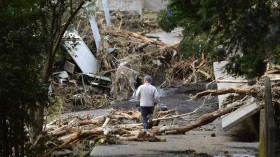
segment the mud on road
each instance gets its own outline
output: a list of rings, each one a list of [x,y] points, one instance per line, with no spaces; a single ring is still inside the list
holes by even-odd
[[[231,133],[223,132],[221,128],[221,122],[219,118],[213,122],[190,131],[185,134],[179,135],[162,135],[166,140],[168,142],[138,142],[132,141],[124,142],[120,145],[100,146],[95,147],[91,153],[92,156],[118,156],[122,157],[131,156],[170,156],[199,157],[203,156],[208,157],[212,156],[217,157],[256,157],[257,147],[257,143],[244,143],[240,143],[238,137],[232,135]],[[207,89],[216,89],[216,84],[200,83],[196,84],[192,84],[166,89],[158,89],[161,95],[160,107],[166,106],[169,109],[176,109],[178,114],[188,113],[204,105],[194,114],[189,117],[170,120],[160,121],[159,126],[166,125],[176,125],[181,126],[194,120],[204,114],[215,111],[219,108],[217,96],[201,98],[201,99],[195,101],[190,99],[192,95]],[[117,109],[126,109],[137,108],[140,102],[130,101],[123,101],[121,102],[114,102],[110,107]],[[111,154],[106,151],[108,150],[115,150]],[[251,147],[246,148],[246,144],[247,144]],[[233,146],[238,145],[238,148]]]
[[[205,90],[208,89],[216,89],[216,84],[206,83],[197,83],[195,84],[190,84],[177,87],[170,88],[164,89],[158,88],[158,90],[160,94],[160,108],[175,109],[177,110],[178,114],[181,114],[191,112],[202,105],[204,105],[205,106],[198,111],[197,116],[199,116],[205,113],[212,112],[218,109],[218,101],[217,97],[210,96],[196,100],[191,100],[192,95]],[[140,105],[138,101],[128,100],[130,101],[125,101],[113,102],[111,106],[112,108],[117,109],[121,109],[119,108],[125,109],[136,108]]]

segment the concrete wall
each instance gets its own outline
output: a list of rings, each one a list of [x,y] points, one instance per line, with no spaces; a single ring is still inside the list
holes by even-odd
[[[166,7],[168,4],[168,0],[144,0],[144,3],[143,8],[153,9],[157,9],[157,10],[161,9],[166,8]]]
[[[127,11],[136,12],[141,15],[142,15],[143,1],[144,0],[106,0],[108,1],[109,9],[110,11],[117,10],[122,10]],[[102,0],[97,0],[97,5],[100,10],[103,10]]]

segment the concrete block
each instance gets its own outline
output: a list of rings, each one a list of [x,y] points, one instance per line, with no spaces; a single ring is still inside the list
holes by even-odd
[[[64,70],[65,70],[70,73],[73,74],[74,72],[75,66],[76,65],[68,61],[66,61],[64,65]]]
[[[234,111],[227,115],[222,118],[222,126],[224,130],[227,130],[238,124],[240,122],[254,114],[258,112],[259,111],[259,107],[256,102],[255,103],[253,97],[251,100],[246,102],[246,104]]]
[[[217,87],[218,89],[231,88],[248,88],[247,81],[244,77],[239,77],[241,76],[236,77],[227,73],[225,67],[228,62],[227,61],[223,61],[221,62],[214,62],[213,65],[215,79],[218,83],[217,82]],[[225,131],[235,126],[239,123],[243,121],[245,119],[259,111],[259,108],[257,102],[256,102],[253,97],[251,100],[247,100],[246,104],[241,107],[228,115],[222,116],[222,127]],[[227,98],[227,97],[232,94],[226,94],[222,95],[219,95],[218,98],[219,103],[219,107],[221,107],[223,103]],[[219,83],[218,80],[234,80],[230,83],[227,83],[223,81],[220,81],[224,83]]]

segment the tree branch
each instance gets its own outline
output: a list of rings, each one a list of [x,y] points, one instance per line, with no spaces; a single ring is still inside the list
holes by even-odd
[[[212,90],[208,90],[198,93],[194,96],[193,95],[192,99],[196,100],[202,97],[210,94],[213,95],[219,95],[231,93],[242,94],[247,94],[253,89],[251,88],[230,88],[226,89],[222,89]]]
[[[83,0],[76,9],[73,13],[74,14],[71,14],[70,18],[69,18],[64,26],[63,30],[61,31],[58,37],[58,41],[55,43],[54,48],[52,52],[53,52],[52,57],[56,56],[55,55],[55,53],[58,49],[61,42],[62,38],[68,27],[74,18],[75,16],[82,7],[84,5],[85,1]]]
[[[197,119],[193,122],[184,126],[178,127],[163,127],[159,129],[157,133],[159,133],[161,134],[168,131],[172,132],[173,134],[184,133],[188,131],[196,128],[201,126],[212,122],[217,118],[228,113],[232,112],[245,103],[241,101],[243,100],[243,99],[240,101],[235,103],[231,104],[224,108],[220,108],[219,110],[209,113],[203,115]],[[244,99],[247,97],[245,95]]]

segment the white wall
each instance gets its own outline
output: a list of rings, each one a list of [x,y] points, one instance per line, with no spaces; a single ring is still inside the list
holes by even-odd
[[[144,0],[143,8],[156,9],[161,9],[166,8],[166,7],[168,4],[168,0]]]
[[[115,10],[120,10],[136,12],[141,15],[142,15],[143,1],[144,0],[108,0],[109,9],[110,11]],[[97,5],[100,10],[103,10],[102,1],[103,0],[97,0]]]

